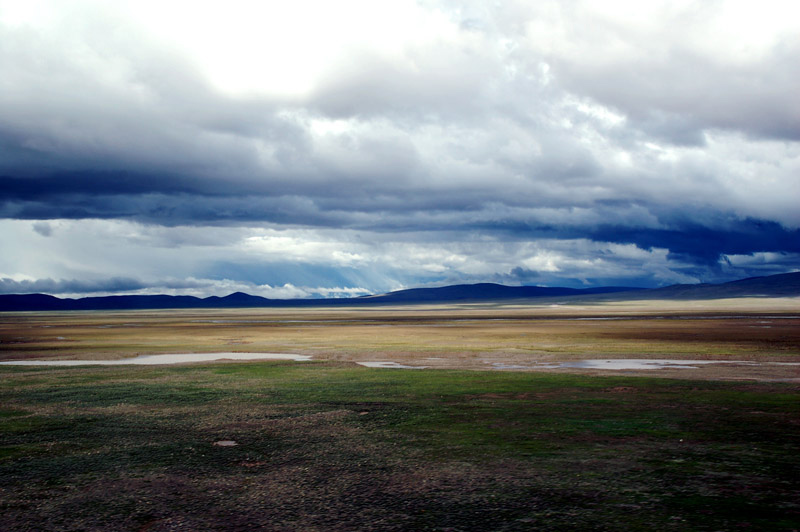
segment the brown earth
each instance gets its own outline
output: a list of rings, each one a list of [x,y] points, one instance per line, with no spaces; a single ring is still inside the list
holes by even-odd
[[[240,351],[306,354],[316,359],[348,362],[385,361],[434,368],[577,372],[591,374],[628,374],[679,377],[718,379],[800,380],[800,367],[766,363],[800,362],[800,299],[794,298],[699,301],[651,301],[576,305],[542,304],[409,306],[348,309],[266,309],[37,313],[0,313],[0,360],[27,359],[117,359],[143,354]],[[538,364],[596,358],[702,359],[759,362],[759,366],[731,364],[704,366],[697,369],[605,370],[530,368]]]
[[[0,314],[0,359],[117,359],[148,353],[248,351],[308,354],[326,364],[286,362],[159,369],[153,367],[3,368],[0,390],[0,530],[109,530],[170,531],[207,530],[327,531],[622,530],[794,530],[800,525],[798,366],[768,365],[772,362],[800,362],[800,301],[786,299],[703,302],[651,302],[589,306],[497,305],[363,309],[34,313]],[[353,367],[352,362],[381,360],[428,367],[478,370],[589,358],[660,358],[752,361],[763,365],[713,365],[691,370],[620,371],[541,369],[537,372],[644,375],[692,379],[584,379],[576,376],[461,372],[396,372]]]

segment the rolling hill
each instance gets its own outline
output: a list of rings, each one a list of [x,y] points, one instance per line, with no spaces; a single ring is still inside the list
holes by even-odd
[[[522,300],[552,297],[565,297],[571,300],[588,298],[608,300],[633,299],[713,299],[743,297],[800,297],[800,271],[769,276],[749,278],[720,284],[682,284],[652,289],[643,289],[627,287],[604,287],[577,289],[561,287],[511,286],[488,283],[453,285],[440,287],[407,289],[384,294],[354,298],[275,300],[238,292],[224,297],[213,296],[205,298],[189,296],[150,295],[126,295],[72,299],[43,294],[14,294],[0,295],[0,311],[128,310],[173,308],[178,309],[337,306],[359,306],[505,300]]]

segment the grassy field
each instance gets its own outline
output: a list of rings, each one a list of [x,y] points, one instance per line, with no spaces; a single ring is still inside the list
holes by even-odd
[[[658,530],[800,530],[800,387],[790,366],[781,375],[734,373],[652,372],[662,378],[541,372],[480,371],[488,362],[577,358],[589,355],[800,361],[796,299],[767,308],[759,301],[698,308],[645,304],[583,308],[498,306],[365,310],[11,314],[0,316],[0,358],[118,358],[139,353],[225,351],[265,351],[313,354],[316,361],[229,363],[169,366],[0,367],[0,530]],[[386,370],[363,368],[353,361],[377,359],[428,363],[432,370]],[[580,317],[621,317],[625,320],[584,320]]]
[[[142,354],[243,351],[304,354],[319,360],[354,362],[384,360],[405,364],[450,369],[492,369],[499,365],[509,366],[593,358],[663,358],[787,362],[800,361],[800,298],[687,302],[655,301],[594,304],[465,305],[346,309],[264,309],[171,311],[30,313],[4,314],[0,319],[0,359],[118,359]],[[695,371],[692,376],[704,378],[750,378],[775,379],[800,378],[797,368],[772,366],[757,368],[717,367]],[[686,376],[666,370],[659,370],[651,375]]]
[[[795,385],[492,372],[372,370],[339,363],[286,363],[266,362],[189,367],[139,368],[1,369],[0,452],[0,530],[561,530],[792,530],[800,527],[800,396]],[[222,441],[235,441],[235,446],[214,445]]]

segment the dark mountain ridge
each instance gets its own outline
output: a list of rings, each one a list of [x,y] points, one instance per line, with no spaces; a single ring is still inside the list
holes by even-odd
[[[561,287],[511,286],[489,283],[467,284],[403,290],[378,295],[353,298],[276,300],[237,292],[224,297],[214,296],[203,298],[191,296],[148,295],[125,295],[71,299],[42,294],[18,294],[0,295],[0,311],[124,310],[289,307],[335,306],[359,306],[504,300],[522,300],[553,297],[575,300],[588,298],[605,300],[622,299],[714,299],[740,297],[789,297],[800,296],[800,271],[763,277],[755,277],[719,284],[674,285],[652,289],[625,287],[604,287],[577,289]]]
[[[491,283],[479,283],[477,284],[466,284],[429,288],[419,288],[403,290],[375,296],[367,296],[360,298],[390,302],[458,301],[469,300],[513,299],[558,296],[591,295],[638,290],[630,287],[601,287],[585,289],[577,289],[561,287],[519,286],[509,286]]]

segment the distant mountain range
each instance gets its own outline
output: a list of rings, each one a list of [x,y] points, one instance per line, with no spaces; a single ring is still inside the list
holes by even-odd
[[[769,276],[748,278],[720,284],[680,284],[643,291],[642,296],[648,299],[715,299],[741,297],[783,297],[800,296],[800,272],[795,272]],[[639,291],[629,295],[638,295]]]
[[[524,300],[540,298],[597,299],[607,300],[616,299],[712,299],[742,297],[775,297],[800,296],[800,272],[750,278],[719,284],[674,285],[655,289],[646,289],[627,287],[605,287],[578,289],[560,287],[510,286],[488,283],[456,285],[440,287],[402,290],[380,295],[333,299],[300,299],[286,300],[270,299],[238,292],[224,297],[213,296],[205,298],[188,296],[150,295],[127,295],[70,299],[41,294],[22,294],[0,295],[0,311],[115,310],[233,308],[330,306],[357,306],[507,300]]]
[[[639,290],[631,287],[604,287],[584,289],[576,289],[561,287],[518,286],[508,286],[491,283],[454,285],[431,288],[419,288],[402,290],[374,296],[365,296],[357,299],[365,301],[392,303],[403,303],[442,302],[472,300],[497,300],[534,298],[605,294]]]

